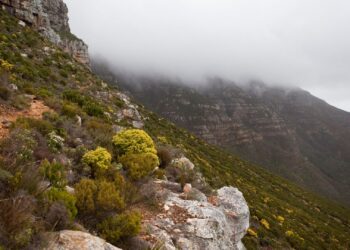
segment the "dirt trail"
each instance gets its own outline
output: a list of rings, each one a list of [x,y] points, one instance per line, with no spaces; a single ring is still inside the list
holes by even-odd
[[[46,112],[53,111],[48,107],[41,101],[37,100],[33,100],[29,108],[25,110],[19,111],[13,108],[11,108],[0,106],[0,138],[3,138],[7,136],[9,132],[9,125],[20,117],[29,117],[35,119],[42,119],[42,116],[44,112]]]

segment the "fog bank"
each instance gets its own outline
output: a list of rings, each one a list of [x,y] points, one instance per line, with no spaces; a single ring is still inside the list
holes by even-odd
[[[197,82],[206,77],[214,75],[240,82],[252,79],[257,79],[273,84],[302,87],[336,106],[350,111],[350,33],[348,28],[350,21],[350,1],[344,0],[175,0],[102,0],[98,1],[88,0],[66,0],[70,11],[70,22],[73,32],[89,43],[91,54],[104,57],[112,64],[121,69],[143,74],[150,73],[182,78],[190,82]]]

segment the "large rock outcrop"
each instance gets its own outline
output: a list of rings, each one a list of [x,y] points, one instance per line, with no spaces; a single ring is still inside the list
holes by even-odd
[[[245,200],[241,192],[237,189],[233,187],[223,187],[217,191],[217,196],[210,197],[209,202],[207,199],[203,200],[203,194],[196,190],[196,196],[189,197],[185,193],[175,192],[182,189],[179,184],[162,181],[158,181],[159,188],[157,192],[157,197],[163,197],[164,208],[162,212],[144,222],[144,225],[150,233],[146,238],[151,241],[156,241],[162,250],[173,250],[177,249],[190,250],[234,250],[245,249],[241,241],[245,234],[249,226],[249,209]]]
[[[73,231],[66,230],[56,233],[52,233],[49,237],[49,245],[44,249],[47,250],[104,250],[122,250],[108,243],[104,240],[98,237],[96,237],[88,233],[83,232],[79,231]]]
[[[82,63],[90,66],[90,60],[88,52],[88,46],[81,40],[71,34],[68,22],[68,9],[65,3],[61,0],[0,0],[0,5],[4,11],[5,10],[19,19],[25,24],[39,31],[44,36],[48,38],[52,42],[62,48],[66,52],[73,56],[77,60]]]

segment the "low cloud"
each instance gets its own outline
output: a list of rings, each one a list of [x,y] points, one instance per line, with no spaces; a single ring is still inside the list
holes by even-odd
[[[350,22],[350,1],[346,0],[191,0],[104,0],[97,1],[88,0],[66,0],[70,10],[71,29],[89,44],[92,55],[98,55],[103,57],[116,67],[136,73],[147,73],[178,77],[191,82],[197,82],[206,77],[215,75],[240,82],[252,79],[258,79],[272,84],[298,86],[308,90],[334,105],[350,111],[350,35],[348,26]]]

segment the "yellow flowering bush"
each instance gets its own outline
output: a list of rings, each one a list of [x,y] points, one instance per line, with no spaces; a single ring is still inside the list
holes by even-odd
[[[0,65],[2,69],[9,72],[10,71],[13,69],[14,65],[9,63],[8,61],[1,59],[0,60]]]
[[[157,151],[154,143],[152,139],[145,131],[138,129],[129,129],[121,132],[114,136],[112,141],[115,148],[119,157],[119,161],[127,171],[130,178],[134,180],[138,180],[150,174],[156,167],[160,165],[159,159],[157,155]]]
[[[157,138],[159,142],[163,143],[164,144],[168,144],[168,141],[166,137],[164,136],[158,136]]]
[[[129,176],[134,180],[138,180],[148,175],[160,164],[157,155],[152,153],[142,153],[140,154],[127,154],[121,157],[120,161],[125,169],[126,169]]]
[[[285,220],[285,218],[281,216],[277,216],[277,220],[282,224]]]
[[[290,230],[289,230],[285,232],[285,236],[286,236],[288,241],[294,248],[299,249],[304,245],[304,241],[306,241],[296,233]]]
[[[82,162],[90,167],[91,167],[92,177],[95,177],[95,174],[108,169],[110,167],[112,158],[111,154],[107,151],[107,149],[101,147],[97,147],[97,148],[98,149],[89,151],[83,155],[82,160]]]
[[[267,220],[263,219],[260,220],[261,225],[263,225],[266,229],[270,229],[270,226]]]
[[[125,203],[118,190],[116,190],[114,183],[105,181],[94,180],[88,179],[82,179],[75,187],[75,195],[77,199],[76,205],[79,210],[79,213],[83,214],[97,215],[97,213],[116,211],[124,209]]]
[[[115,148],[119,156],[121,156],[127,154],[131,154],[150,153],[157,154],[156,148],[154,143],[152,139],[145,131],[138,129],[130,129],[128,130],[121,131],[121,132],[114,136],[112,141]]]
[[[250,227],[247,231],[248,235],[251,236],[256,237],[259,235],[251,228]]]
[[[290,230],[289,230],[285,232],[285,235],[288,237],[292,237],[294,234],[294,232]]]

